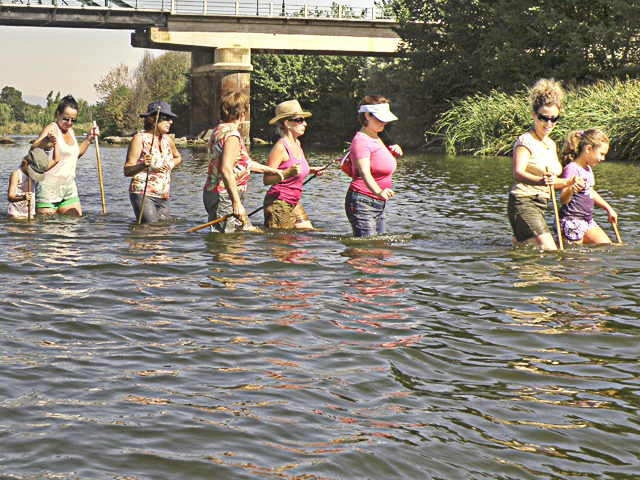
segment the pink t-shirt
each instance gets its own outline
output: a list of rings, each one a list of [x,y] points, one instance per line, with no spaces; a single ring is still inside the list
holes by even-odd
[[[379,198],[374,193],[370,191],[359,174],[354,160],[368,158],[370,161],[370,167],[373,178],[381,189],[391,188],[392,184],[392,175],[396,169],[397,165],[396,160],[385,145],[378,139],[374,139],[361,132],[357,132],[351,144],[350,151],[352,162],[352,176],[353,180],[350,186],[350,190],[375,198]]]
[[[289,157],[287,161],[280,164],[278,168],[281,170],[286,170],[298,162],[301,167],[301,171],[298,175],[290,177],[285,180],[273,185],[268,192],[269,195],[275,198],[286,202],[292,205],[297,205],[301,198],[303,190],[303,180],[309,174],[310,169],[303,152],[300,147],[301,154],[300,158],[296,158],[287,143],[283,138],[278,141],[284,145]]]

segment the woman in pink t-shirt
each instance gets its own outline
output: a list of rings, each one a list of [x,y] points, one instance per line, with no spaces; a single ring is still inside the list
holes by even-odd
[[[264,174],[264,185],[272,185],[264,199],[264,208],[265,226],[269,228],[286,228],[309,229],[313,226],[300,202],[303,191],[303,180],[308,174],[323,175],[327,166],[309,167],[298,138],[305,133],[307,123],[305,119],[311,116],[310,112],[303,111],[297,100],[288,100],[276,106],[275,117],[270,120],[270,125],[277,124],[278,130],[282,138],[275,144],[268,157],[267,166],[283,170],[284,180],[275,175]]]
[[[352,167],[352,181],[347,193],[345,201],[345,210],[355,237],[367,236],[385,232],[385,220],[384,216],[387,200],[396,193],[391,189],[392,184],[391,177],[397,166],[395,158],[402,155],[402,150],[398,145],[386,146],[379,137],[388,122],[397,120],[396,116],[390,111],[388,101],[380,95],[366,96],[360,104],[358,112],[358,118],[362,126],[361,130],[356,133],[350,148],[350,155]]]

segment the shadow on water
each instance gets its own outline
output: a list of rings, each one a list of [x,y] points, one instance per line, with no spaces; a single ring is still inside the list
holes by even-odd
[[[183,163],[172,175],[171,220],[157,225],[136,225],[122,172],[126,148],[104,146],[101,150],[108,213],[102,216],[95,159],[89,151],[79,164],[77,179],[85,217],[78,219],[47,218],[21,222],[0,215],[0,269],[3,293],[0,328],[3,374],[0,386],[0,473],[6,478],[234,478],[409,478],[635,478],[638,470],[638,296],[638,174],[634,166],[606,162],[595,171],[602,195],[618,210],[624,246],[569,247],[563,252],[541,252],[533,248],[512,248],[505,210],[512,179],[510,159],[413,155],[403,160],[394,178],[397,195],[388,203],[388,234],[366,239],[352,239],[342,204],[349,179],[335,168],[307,185],[302,202],[317,230],[304,232],[278,231],[225,235],[185,231],[206,221],[201,196],[207,157],[200,151],[183,150]],[[28,143],[1,149],[0,178],[8,179]],[[246,203],[248,210],[260,205],[266,188],[253,176]],[[308,157],[313,165],[333,161],[338,152],[309,150]],[[269,150],[253,149],[252,155],[263,161]],[[595,219],[608,229],[603,211]]]

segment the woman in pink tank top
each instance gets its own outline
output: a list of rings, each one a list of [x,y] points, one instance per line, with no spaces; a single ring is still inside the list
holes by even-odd
[[[327,165],[319,167],[310,167],[307,162],[298,138],[304,134],[306,129],[306,118],[310,117],[312,113],[303,111],[297,100],[291,100],[280,103],[276,108],[276,116],[268,123],[277,125],[281,138],[272,149],[267,160],[267,165],[283,171],[284,180],[280,181],[279,175],[264,174],[264,185],[273,185],[267,193],[263,204],[264,208],[265,226],[269,228],[283,228],[287,229],[296,228],[307,229],[314,228],[300,202],[303,191],[303,180],[308,174],[319,175],[324,174]]]

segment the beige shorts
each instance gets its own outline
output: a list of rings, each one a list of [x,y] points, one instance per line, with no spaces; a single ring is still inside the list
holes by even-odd
[[[293,229],[298,224],[309,220],[307,215],[301,204],[292,205],[284,201],[276,199],[267,194],[263,203],[264,209],[265,227],[272,228]]]

